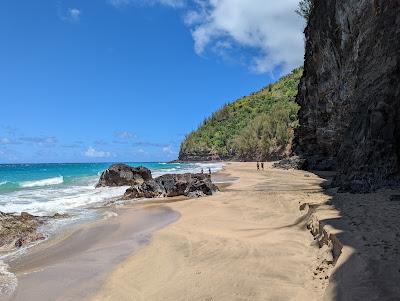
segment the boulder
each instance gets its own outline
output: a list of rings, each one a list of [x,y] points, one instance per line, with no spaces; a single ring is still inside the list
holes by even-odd
[[[99,187],[112,186],[110,187],[123,186],[127,186],[140,185],[145,182],[152,179],[151,171],[144,167],[131,167],[125,164],[115,164],[111,166],[101,174],[99,181],[96,186],[96,188]]]
[[[23,211],[20,215],[8,213],[0,212],[0,251],[10,251],[16,248],[19,248],[30,243],[45,239],[46,237],[39,229],[45,223],[53,219],[67,217],[67,215],[57,213],[53,216],[35,216]]]
[[[154,180],[152,179],[145,182],[140,185],[135,185],[127,189],[123,197],[123,199],[145,198],[151,198],[164,197],[165,195],[165,189]]]
[[[142,198],[169,197],[179,196],[200,197],[212,194],[219,189],[212,183],[210,174],[192,174],[188,173],[186,174],[167,174],[159,177],[154,180],[146,181],[140,185],[135,185],[128,189],[124,195],[123,199]]]
[[[178,196],[180,195],[184,195],[185,190],[190,180],[191,174],[167,174],[161,176],[156,179],[156,182],[164,188],[165,192],[165,196],[170,197]]]
[[[279,161],[273,164],[274,169],[275,168],[286,169],[301,169],[305,167],[306,163],[306,161],[300,157],[298,156],[292,156],[292,157],[285,159]]]
[[[211,178],[208,174],[205,178],[199,177],[193,177],[187,186],[184,192],[184,195],[188,197],[194,198],[208,196],[206,195],[211,195],[219,189],[211,182]]]

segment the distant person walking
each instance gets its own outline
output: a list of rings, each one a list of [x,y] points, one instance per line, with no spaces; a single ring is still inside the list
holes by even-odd
[[[257,162],[257,171],[261,170],[260,169],[260,166],[258,160]]]
[[[201,174],[205,173],[204,172],[203,167],[201,170]]]
[[[261,168],[264,172],[264,162],[261,162]]]
[[[211,176],[212,171],[211,173],[211,168],[209,168],[209,173]]]

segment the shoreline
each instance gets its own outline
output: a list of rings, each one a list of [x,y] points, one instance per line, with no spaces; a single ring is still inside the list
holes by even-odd
[[[98,288],[106,275],[112,270],[114,266],[150,242],[152,233],[179,219],[179,214],[164,206],[139,204],[138,206],[125,206],[117,208],[106,208],[102,210],[110,212],[110,217],[105,219],[99,219],[69,228],[59,233],[49,240],[31,247],[23,255],[8,261],[9,271],[17,276],[18,284],[13,294],[4,300],[54,300],[60,298],[64,300],[82,300]]]
[[[266,171],[256,171],[254,163],[226,162],[224,168],[213,176],[215,182],[220,182],[221,191],[214,195],[198,199],[182,197],[126,202],[96,209],[110,214],[108,218],[79,225],[37,246],[23,259],[11,264],[10,271],[16,273],[20,281],[12,300],[55,300],[186,300],[337,300],[352,300],[362,296],[376,300],[384,296],[398,296],[400,292],[398,286],[400,265],[396,260],[400,254],[400,228],[394,211],[399,203],[400,190],[384,190],[369,194],[338,193],[335,188],[325,189],[332,175],[296,170],[273,169],[271,163],[266,164]],[[91,269],[95,271],[96,277],[87,274]]]
[[[246,300],[321,300],[327,286],[327,280],[313,277],[313,271],[330,255],[328,250],[321,251],[307,229],[304,214],[299,208],[300,204],[308,202],[311,195],[315,201],[324,201],[321,185],[324,179],[304,171],[285,171],[271,168],[269,162],[265,171],[256,172],[254,163],[237,163],[227,162],[222,173],[241,179],[234,182],[217,194],[201,199],[167,204],[171,209],[180,213],[181,217],[178,221],[154,233],[151,243],[118,265],[107,278],[100,290],[93,294],[90,300]]]
[[[61,258],[54,258],[53,248],[57,248],[60,253],[64,249],[70,250],[69,256],[75,253],[79,253],[79,249],[72,247],[70,241],[79,236],[82,231],[96,231],[95,229],[101,227],[109,227],[116,219],[118,224],[121,220],[121,216],[129,216],[134,219],[140,215],[141,225],[129,223],[133,233],[137,232],[141,229],[137,234],[144,235],[149,238],[145,241],[134,241],[130,251],[124,255],[125,257],[136,252],[140,248],[147,244],[153,232],[179,219],[179,214],[164,205],[169,203],[183,201],[189,199],[186,197],[172,197],[165,198],[121,201],[121,203],[112,201],[100,202],[83,209],[90,212],[90,217],[80,217],[74,221],[74,216],[67,217],[61,226],[56,226],[51,222],[44,224],[41,233],[46,233],[46,239],[32,242],[21,248],[2,254],[1,261],[1,279],[7,279],[19,282],[15,290],[11,289],[12,294],[6,294],[0,296],[0,300],[24,300],[24,294],[28,293],[30,300],[53,300],[50,296],[38,296],[34,297],[37,292],[29,282],[35,282],[37,277],[37,272],[34,267],[38,268],[41,273],[43,269],[46,269],[54,260],[57,264],[61,262]],[[152,219],[150,212],[156,210],[160,210],[164,213],[158,215],[157,220],[153,220],[154,224],[150,224],[146,221]],[[221,170],[213,173],[213,177],[217,176],[221,181],[225,183],[220,185],[229,185],[230,179],[225,179],[224,175],[219,175]],[[16,283],[10,283],[10,285],[4,285],[3,289],[6,293],[8,288],[12,288]],[[80,243],[85,245],[91,248],[91,242],[81,240]],[[103,274],[111,271],[113,267],[109,266]],[[42,257],[42,253],[46,254],[46,261]],[[120,237],[120,240],[125,240],[127,237]],[[61,270],[54,274],[63,274]],[[128,227],[127,223],[123,222],[124,226]],[[172,220],[170,214],[175,215]],[[32,279],[27,279],[32,275]],[[98,281],[98,285],[102,281]],[[17,276],[18,280],[14,278]]]

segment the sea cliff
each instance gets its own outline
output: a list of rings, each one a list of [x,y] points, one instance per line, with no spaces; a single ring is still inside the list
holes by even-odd
[[[304,73],[299,86],[299,93],[295,101],[300,105],[299,118],[299,127],[295,134],[295,152],[305,158],[309,169],[324,170],[337,169],[338,173],[333,183],[345,190],[366,192],[380,187],[399,183],[400,153],[400,63],[400,1],[372,1],[368,0],[352,1],[343,0],[325,1],[315,0],[308,24],[305,30],[306,46]]]

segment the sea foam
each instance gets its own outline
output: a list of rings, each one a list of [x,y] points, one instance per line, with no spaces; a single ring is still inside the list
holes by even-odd
[[[95,207],[111,200],[116,199],[122,196],[128,187],[116,187],[94,188],[100,175],[110,164],[49,164],[47,165],[17,165],[0,167],[0,171],[1,183],[8,180],[8,183],[2,185],[0,192],[0,211],[5,212],[20,212],[25,211],[37,215],[51,215],[55,213],[68,213],[72,215],[86,215],[89,208]],[[204,163],[138,163],[133,166],[145,165],[152,170],[153,178],[168,173],[180,174],[185,173],[198,173],[202,171],[207,174],[209,167],[213,173],[219,170],[223,167],[223,163],[209,163]],[[43,179],[38,180],[39,176]]]
[[[8,297],[12,295],[12,294],[15,290],[17,286],[18,282],[16,275],[8,271],[8,265],[0,261],[0,296],[3,297]]]
[[[63,175],[58,177],[48,178],[46,179],[34,181],[28,181],[22,182],[18,185],[21,187],[26,188],[37,187],[55,185],[62,184],[64,181]]]

